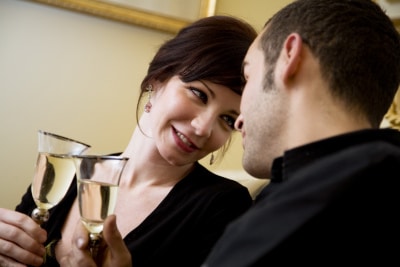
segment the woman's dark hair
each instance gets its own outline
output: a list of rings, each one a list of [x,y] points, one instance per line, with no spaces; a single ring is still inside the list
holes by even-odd
[[[136,119],[139,127],[139,112],[143,96],[147,91],[146,87],[155,82],[164,83],[177,74],[183,82],[187,82],[204,80],[227,87],[241,96],[244,85],[244,78],[242,72],[242,63],[249,47],[257,36],[257,33],[253,27],[245,21],[229,16],[212,16],[200,19],[181,29],[176,36],[163,44],[159,49],[150,63],[147,73],[141,84],[141,90],[136,109]],[[221,150],[222,157],[230,144],[230,138]]]
[[[140,102],[145,92],[147,92],[146,87],[153,82],[157,81],[162,83],[169,80],[173,76],[178,75],[183,82],[189,82],[199,80],[205,80],[228,87],[237,94],[241,95],[244,85],[244,80],[242,74],[242,63],[248,49],[251,44],[258,34],[251,25],[237,18],[229,16],[212,16],[200,19],[180,30],[176,36],[163,44],[159,49],[150,63],[147,74],[141,84],[141,90],[136,113],[138,118]]]

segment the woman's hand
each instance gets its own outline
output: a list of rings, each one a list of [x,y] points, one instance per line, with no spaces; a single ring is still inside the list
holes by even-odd
[[[0,208],[0,266],[5,267],[20,267],[28,265],[34,266],[38,266],[42,265],[45,252],[45,248],[43,244],[47,238],[47,232],[39,226],[31,217],[16,211]]]
[[[132,265],[131,255],[123,240],[123,239],[117,227],[116,220],[116,215],[110,215],[106,220],[104,225],[103,234],[103,238],[107,245],[105,256],[107,256],[103,258],[103,263],[102,267],[112,267],[116,266],[123,267],[131,267]]]
[[[81,221],[79,220],[72,239],[71,249],[68,254],[62,257],[63,258],[58,258],[56,253],[57,259],[61,267],[85,266],[86,267],[96,267],[96,264],[92,258],[88,247],[89,241],[89,233],[83,225]]]
[[[68,255],[59,260],[60,266],[63,267],[73,267],[77,266],[94,267],[130,267],[132,266],[130,253],[127,248],[117,227],[116,222],[116,215],[109,215],[104,223],[103,236],[102,244],[100,246],[96,263],[91,257],[88,246],[89,242],[89,234],[80,221],[75,231],[73,239],[72,250]]]

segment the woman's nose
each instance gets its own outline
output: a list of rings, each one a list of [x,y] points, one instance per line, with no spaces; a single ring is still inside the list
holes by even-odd
[[[195,129],[195,134],[199,136],[203,136],[207,137],[211,136],[212,130],[215,123],[215,119],[214,116],[205,113],[205,114],[200,115],[195,117],[192,121],[191,124]]]

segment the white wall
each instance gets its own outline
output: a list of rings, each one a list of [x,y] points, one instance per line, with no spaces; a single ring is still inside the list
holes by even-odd
[[[161,43],[172,36],[166,33],[113,21],[24,0],[0,0],[0,7],[0,151],[0,171],[1,175],[0,192],[0,206],[13,209],[31,181],[36,158],[37,140],[37,130],[41,129],[64,135],[93,145],[92,153],[109,153],[123,150],[135,125],[135,107],[140,83],[146,72],[148,63]],[[266,19],[278,9],[290,1],[260,0],[217,0],[217,13],[234,15],[246,19],[258,29],[262,27]],[[236,134],[231,151],[220,165],[213,166],[213,170],[245,175],[241,167],[241,144],[240,136]]]
[[[146,71],[147,65],[160,43],[171,35],[145,29],[35,3],[18,0],[0,0],[0,122],[1,126],[0,137],[1,150],[0,155],[0,170],[2,177],[0,192],[0,206],[14,207],[30,181],[36,157],[37,130],[42,129],[61,134],[90,143],[99,152],[122,151],[129,139],[135,123],[135,106],[139,84]]]

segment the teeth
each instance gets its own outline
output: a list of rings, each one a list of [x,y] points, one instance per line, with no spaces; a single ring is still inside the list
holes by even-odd
[[[177,136],[186,144],[189,146],[193,146],[192,145],[184,135],[179,132],[176,132]]]

